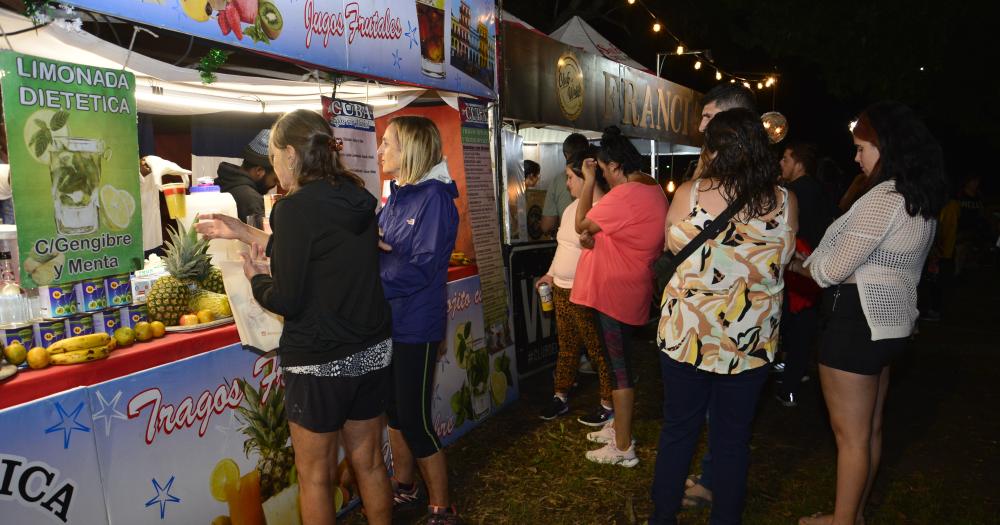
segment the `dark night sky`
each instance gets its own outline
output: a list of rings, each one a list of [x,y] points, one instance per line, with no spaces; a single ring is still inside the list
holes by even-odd
[[[1000,150],[1000,90],[989,67],[999,64],[996,44],[991,37],[998,9],[985,2],[958,2],[953,6],[927,0],[893,0],[804,2],[796,0],[749,1],[745,0],[663,1],[646,1],[646,6],[690,49],[710,49],[718,66],[733,73],[778,71],[781,75],[776,94],[767,89],[757,93],[760,110],[780,110],[790,120],[790,139],[815,142],[846,169],[852,170],[853,149],[847,129],[848,122],[869,103],[893,98],[917,108],[944,146],[952,179],[994,163],[987,153]],[[628,6],[626,0],[504,0],[503,8],[548,34],[575,14],[580,16],[634,59],[655,71],[655,53],[672,51],[677,43],[664,33],[652,33],[650,15],[639,5]],[[663,77],[704,92],[717,83],[712,69],[694,70],[691,57],[672,57],[665,60]]]

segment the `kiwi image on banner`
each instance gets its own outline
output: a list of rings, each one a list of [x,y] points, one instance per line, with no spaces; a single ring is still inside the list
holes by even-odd
[[[0,63],[4,120],[6,125],[14,208],[17,218],[19,255],[22,279],[26,287],[53,285],[126,273],[139,269],[142,262],[142,223],[139,202],[137,117],[134,98],[135,77],[129,72],[49,60],[11,52],[1,52]]]

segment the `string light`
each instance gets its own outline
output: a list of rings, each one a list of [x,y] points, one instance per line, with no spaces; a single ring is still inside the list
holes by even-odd
[[[734,83],[737,81],[734,79],[730,79],[730,83]]]
[[[656,32],[660,32],[661,28],[661,24],[659,22],[655,22],[652,27],[653,31]]]
[[[757,84],[757,88],[758,90],[763,89],[764,86],[762,82],[758,82]]]
[[[743,84],[743,86],[750,90],[751,86],[749,82],[744,81]]]
[[[676,51],[677,56],[678,55],[682,55],[683,54],[685,49],[683,45],[682,44],[678,44]]]
[[[774,77],[768,77],[765,83],[766,88],[767,87],[771,87],[775,82],[775,81]]]
[[[634,5],[636,0],[627,0],[627,3],[630,5]]]
[[[702,66],[702,62],[699,60],[698,59],[694,65],[694,69],[696,70],[700,70]]]
[[[716,70],[715,76],[716,80],[717,80],[721,81],[723,77],[722,78],[722,73],[718,70]]]
[[[674,181],[671,178],[668,183],[666,187],[667,192],[669,193],[673,193],[676,189]]]

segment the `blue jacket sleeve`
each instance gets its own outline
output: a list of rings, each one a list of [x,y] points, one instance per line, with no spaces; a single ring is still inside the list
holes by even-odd
[[[413,295],[428,286],[441,264],[447,264],[454,246],[457,229],[457,210],[451,198],[445,194],[435,192],[429,198],[415,218],[415,222],[418,226],[412,234],[410,245],[411,249],[406,261],[394,266],[395,271],[383,272],[383,287],[386,299],[391,299]]]
[[[254,277],[251,282],[254,297],[262,307],[278,315],[294,318],[301,311],[308,277],[308,270],[311,253],[311,227],[306,217],[290,203],[274,208],[274,232],[269,240],[268,253],[271,258],[271,276],[261,274]]]

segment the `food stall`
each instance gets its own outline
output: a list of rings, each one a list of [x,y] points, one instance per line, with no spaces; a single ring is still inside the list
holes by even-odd
[[[393,115],[418,114],[432,118],[443,131],[450,170],[460,188],[460,233],[449,276],[447,341],[439,352],[432,425],[447,445],[518,396],[498,225],[489,122],[495,99],[495,5],[484,1],[381,1],[368,5],[282,0],[163,1],[138,3],[82,0],[71,2],[85,18],[112,19],[120,27],[139,27],[261,53],[253,75],[218,73],[215,83],[203,84],[197,72],[159,61],[72,28],[50,26],[33,29],[31,22],[10,11],[0,11],[11,52],[4,52],[4,102],[8,139],[20,151],[11,158],[22,287],[33,288],[48,277],[50,286],[95,287],[121,275],[141,276],[141,201],[136,181],[140,117],[172,115],[187,121],[173,137],[153,137],[158,150],[166,144],[191,159],[172,158],[201,178],[234,152],[208,148],[194,137],[209,130],[238,128],[224,125],[233,113],[255,114],[255,124],[300,106],[322,111],[345,146],[344,153],[375,195],[381,197],[384,180],[374,160],[377,138]],[[69,366],[19,366],[16,375],[0,382],[0,516],[3,523],[34,523],[49,519],[70,523],[298,523],[296,482],[285,424],[280,414],[281,384],[273,352],[247,350],[247,341],[265,341],[250,316],[251,300],[227,275],[227,261],[215,261],[225,275],[225,290],[239,325],[167,327],[163,337],[120,346],[111,330],[108,357]],[[90,177],[93,188],[59,187],[49,165],[57,142],[71,143],[100,172]],[[57,206],[84,206],[80,194],[95,195],[86,233],[60,230]],[[50,90],[98,103],[107,122],[78,116],[76,107],[35,107],[60,103]],[[66,320],[44,319],[52,328],[44,334],[16,331],[26,347],[55,347],[55,325],[76,334]],[[130,301],[116,317],[90,321],[101,330],[108,322],[141,323],[151,310]],[[303,82],[268,71],[268,61],[306,65],[315,72]],[[357,493],[346,479],[333,496],[342,512],[357,503]],[[36,253],[35,244],[48,235],[69,247],[58,254]],[[78,259],[74,267],[91,269],[92,274],[57,275]],[[67,288],[59,288],[63,303],[49,306],[68,309]],[[27,81],[63,83],[59,89]],[[105,244],[75,242],[95,236]],[[86,215],[78,209],[68,222]],[[37,100],[18,98],[33,91]]]
[[[663,177],[658,177],[658,159],[663,155],[696,154],[701,141],[698,131],[700,93],[598,54],[588,52],[545,35],[517,20],[506,21],[501,26],[504,74],[500,92],[503,118],[503,165],[501,186],[506,188],[505,213],[505,250],[511,286],[518,369],[521,374],[530,373],[553,363],[557,350],[554,316],[542,315],[533,284],[547,270],[555,250],[555,242],[541,238],[534,223],[540,219],[543,196],[539,190],[525,191],[521,172],[523,159],[529,158],[541,164],[542,178],[539,187],[561,183],[565,166],[561,150],[561,143],[570,132],[580,132],[594,142],[606,126],[617,125],[651,161],[650,173],[664,184]]]

